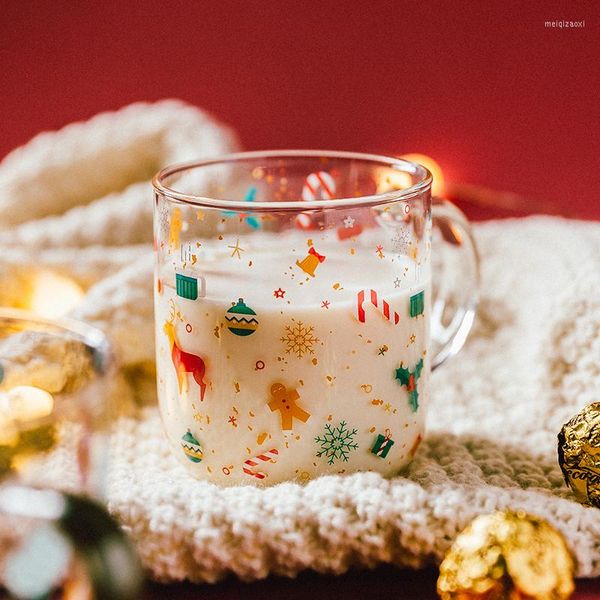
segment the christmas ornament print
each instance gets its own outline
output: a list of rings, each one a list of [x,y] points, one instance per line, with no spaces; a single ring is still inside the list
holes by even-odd
[[[595,402],[584,408],[564,425],[558,435],[558,450],[559,464],[566,482],[579,502],[600,508],[600,402]]]
[[[256,312],[245,304],[243,298],[239,298],[237,304],[232,302],[232,307],[228,310],[225,316],[227,323],[228,330],[232,333],[238,336],[248,336],[254,333],[258,327],[259,323],[256,317]]]
[[[502,600],[506,599],[539,600],[568,600],[575,588],[573,579],[575,564],[562,535],[543,519],[525,513],[506,510],[477,517],[456,539],[440,566],[440,573],[437,585],[437,590],[441,600]]]
[[[412,372],[401,364],[399,368],[395,370],[395,378],[399,381],[401,385],[406,387],[409,397],[409,404],[413,412],[417,412],[418,408],[419,408],[417,384],[423,368],[423,361],[421,358]]]
[[[341,421],[335,428],[327,422],[324,427],[326,431],[320,436],[315,437],[315,442],[319,443],[320,449],[315,456],[320,457],[325,456],[329,465],[333,465],[336,460],[340,460],[344,462],[348,462],[351,451],[358,449],[358,444],[353,440],[357,433],[357,429],[349,430],[345,421]]]
[[[371,450],[373,454],[382,458],[386,458],[391,448],[395,442],[391,438],[391,434],[388,429],[384,435],[380,434],[376,437],[375,443]]]
[[[305,423],[309,419],[310,415],[307,411],[299,407],[295,402],[301,398],[296,389],[289,389],[280,383],[275,383],[270,387],[271,399],[268,404],[271,411],[279,410],[281,414],[281,430],[289,430],[293,429],[293,419],[295,418]]]
[[[197,439],[196,439],[189,429],[181,438],[181,446],[183,451],[185,455],[191,462],[196,463],[201,463],[203,456],[203,451],[202,447]]]

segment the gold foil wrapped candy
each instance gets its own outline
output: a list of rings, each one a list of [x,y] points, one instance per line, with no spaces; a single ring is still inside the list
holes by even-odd
[[[513,512],[507,510],[477,517],[457,538],[441,564],[437,588],[441,600],[563,600],[569,598],[574,590],[574,563],[562,535],[542,519],[522,512]]]
[[[558,449],[559,463],[564,475],[566,483],[570,486],[578,500],[583,503],[588,503],[600,508],[600,401],[589,405],[564,425],[558,436]]]

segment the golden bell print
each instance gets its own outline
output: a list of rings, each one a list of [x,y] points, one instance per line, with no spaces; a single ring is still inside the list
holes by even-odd
[[[309,247],[308,254],[302,261],[296,261],[297,266],[298,266],[306,273],[313,278],[315,275],[315,270],[319,264],[325,261],[326,257],[317,253],[313,247]]]

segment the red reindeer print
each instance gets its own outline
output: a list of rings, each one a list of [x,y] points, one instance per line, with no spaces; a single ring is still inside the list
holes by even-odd
[[[192,373],[194,379],[199,386],[200,390],[200,400],[203,401],[206,389],[206,384],[204,380],[206,369],[204,360],[199,356],[184,351],[179,344],[177,338],[173,320],[165,322],[163,329],[168,338],[171,349],[171,355],[178,379],[179,392],[181,395],[185,389],[186,393],[188,389],[188,381],[187,374]]]

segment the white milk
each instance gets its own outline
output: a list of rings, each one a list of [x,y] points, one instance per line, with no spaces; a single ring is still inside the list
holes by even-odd
[[[199,279],[197,300],[178,297],[175,288],[175,267],[181,267],[180,257],[160,269],[156,295],[158,384],[160,404],[167,435],[177,455],[195,476],[223,484],[271,484],[290,479],[306,481],[321,474],[373,470],[391,476],[410,461],[421,439],[428,396],[429,361],[428,348],[430,292],[428,274],[421,277],[413,260],[403,254],[377,252],[374,245],[315,237],[313,249],[326,258],[309,257],[306,237],[257,233],[239,239],[226,233],[223,240],[184,244],[185,273]],[[410,298],[424,290],[424,314],[410,316]],[[172,343],[189,355],[180,360],[179,379],[172,355]],[[422,360],[422,370],[409,382],[407,373],[396,374],[401,365],[412,373]],[[358,293],[365,289],[364,322],[360,320]],[[376,291],[378,308],[371,304],[371,290]],[[235,305],[249,314],[226,312]],[[384,300],[389,305],[389,320],[385,315]],[[418,408],[415,393],[408,394],[412,383],[418,396]],[[194,265],[190,264],[192,253],[198,254]]]

